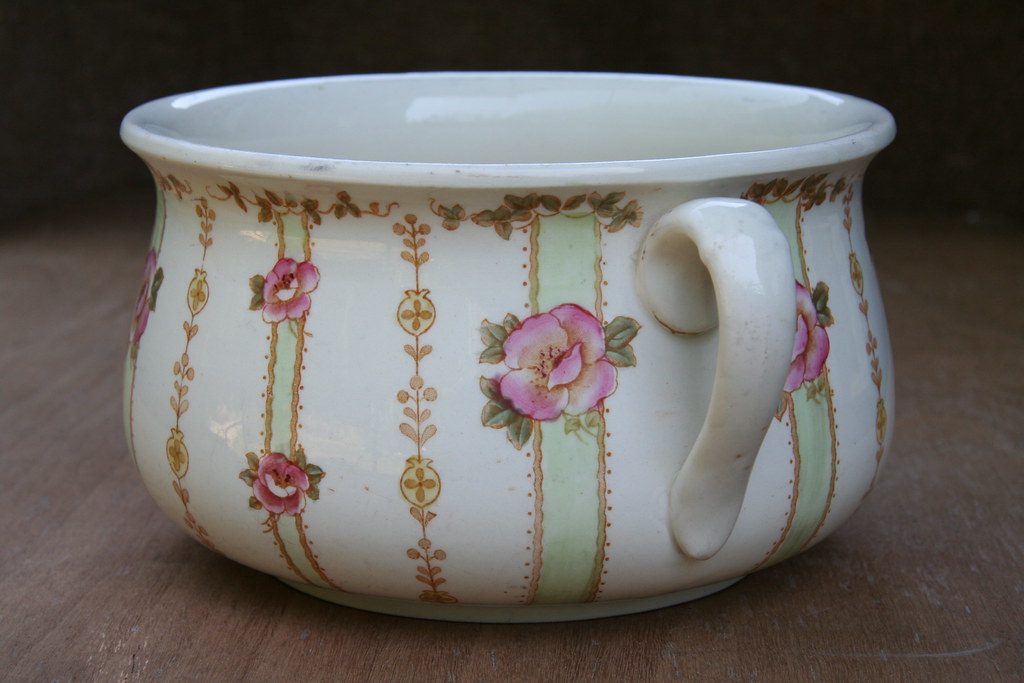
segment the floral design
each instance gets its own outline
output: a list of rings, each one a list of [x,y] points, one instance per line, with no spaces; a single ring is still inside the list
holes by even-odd
[[[481,338],[487,347],[481,355],[481,362],[506,364],[507,372],[492,378],[481,378],[481,389],[488,398],[481,417],[484,425],[496,428],[507,427],[510,441],[519,448],[529,439],[534,421],[543,422],[556,420],[564,415],[578,416],[596,409],[617,387],[616,367],[635,365],[636,361],[630,343],[640,328],[634,319],[619,317],[605,326],[592,314],[576,304],[562,304],[547,312],[534,315],[521,322],[510,313],[500,325],[485,320],[481,329]]]
[[[843,177],[832,179],[825,173],[804,176],[794,180],[776,178],[764,183],[754,183],[740,196],[763,206],[777,205],[776,221],[787,236],[793,248],[797,317],[791,363],[783,389],[780,405],[775,417],[789,428],[793,470],[788,515],[777,539],[756,568],[792,555],[806,547],[814,540],[829,516],[836,491],[839,459],[833,392],[825,365],[830,352],[830,339],[826,329],[834,323],[828,303],[829,286],[820,281],[811,288],[804,235],[804,220],[806,213],[841,199],[847,207],[853,196],[854,186],[851,178]],[[844,225],[848,231],[850,215],[845,212]]]
[[[309,488],[309,480],[305,473],[281,453],[269,453],[260,460],[257,476],[252,484],[254,495],[265,508],[272,513],[295,515],[301,511],[303,504],[303,493]]]
[[[828,306],[828,287],[820,281],[812,293],[796,281],[797,325],[790,368],[785,385],[784,390],[788,392],[795,391],[803,382],[815,380],[821,373],[830,349],[829,337],[825,329],[832,321]]]
[[[428,527],[437,516],[430,508],[438,501],[441,491],[441,478],[431,459],[424,457],[424,447],[438,432],[437,426],[430,421],[431,409],[426,406],[438,400],[437,388],[427,385],[421,374],[424,359],[432,353],[432,345],[422,343],[423,336],[432,328],[438,312],[428,295],[430,291],[421,287],[421,268],[430,261],[430,254],[425,248],[432,230],[429,224],[420,223],[416,215],[406,214],[403,223],[393,224],[393,233],[400,237],[405,248],[400,253],[402,259],[412,265],[415,289],[406,290],[396,312],[397,321],[402,330],[413,339],[404,346],[404,351],[413,360],[413,373],[408,382],[408,388],[398,391],[397,399],[407,420],[399,423],[399,432],[410,441],[415,451],[406,461],[406,466],[400,478],[400,492],[409,506],[409,513],[419,526],[421,536],[415,547],[407,549],[407,557],[418,563],[414,578],[425,586],[418,596],[421,601],[450,604],[458,602],[457,598],[440,587],[448,581],[442,574],[442,562],[448,559],[445,550],[433,546]]]
[[[426,333],[434,323],[435,308],[428,296],[430,290],[408,290],[398,310],[398,321],[403,330],[413,336]]]
[[[204,269],[196,268],[195,272],[187,293],[187,301],[190,312],[194,315],[198,315],[205,307],[209,298],[209,286],[206,279],[207,275]]]
[[[255,222],[272,224],[275,236],[276,260],[269,272],[252,276],[248,281],[252,295],[248,309],[261,312],[263,321],[269,325],[267,363],[265,376],[262,445],[261,451],[246,453],[248,467],[239,473],[240,479],[252,489],[248,507],[267,512],[263,522],[265,532],[272,535],[280,556],[291,572],[304,581],[339,590],[345,590],[326,573],[312,547],[303,517],[307,502],[319,500],[318,483],[325,477],[322,468],[308,462],[299,438],[303,361],[307,340],[313,336],[305,329],[311,309],[311,294],[319,284],[320,274],[313,262],[311,232],[329,216],[337,220],[368,214],[386,216],[392,205],[382,211],[378,204],[371,203],[368,211],[361,210],[344,190],[336,194],[337,202],[321,205],[321,200],[265,190],[249,195],[232,182],[207,190],[214,199],[233,202],[243,213],[255,206]],[[281,522],[294,527],[296,537],[281,534]],[[202,295],[202,284],[194,291]]]
[[[279,452],[271,452],[259,458],[253,453],[247,453],[249,467],[238,475],[247,485],[251,486],[254,494],[250,501],[250,507],[265,509],[273,515],[287,514],[294,517],[302,512],[307,497],[316,500],[319,496],[317,485],[324,475],[318,466],[305,463],[305,455],[300,450],[294,460]]]
[[[437,500],[440,492],[440,482],[439,475],[431,466],[431,461],[412,457],[407,462],[407,467],[402,476],[403,496],[420,506],[425,507],[430,505]]]
[[[309,309],[311,301],[309,295],[317,286],[319,281],[319,273],[316,267],[308,261],[298,262],[291,258],[281,257],[267,276],[257,275],[250,279],[250,287],[254,293],[250,306],[253,311],[262,308],[264,320],[269,323],[276,323],[288,319],[297,319],[303,317]]]
[[[163,269],[157,267],[157,254],[155,249],[151,249],[148,253],[146,258],[143,275],[131,324],[130,335],[130,341],[133,346],[137,346],[146,329],[150,312],[155,310],[158,291],[163,280]]]
[[[503,346],[508,372],[499,379],[499,390],[512,404],[518,412],[536,420],[547,421],[555,419],[564,412],[575,415],[587,412],[616,389],[616,370],[605,356],[603,327],[595,317],[575,304],[566,304],[525,320],[510,333]]]
[[[184,443],[184,435],[182,431],[176,428],[172,428],[168,439],[165,446],[165,450],[168,462],[175,476],[180,480],[187,472],[189,463],[188,450]]]

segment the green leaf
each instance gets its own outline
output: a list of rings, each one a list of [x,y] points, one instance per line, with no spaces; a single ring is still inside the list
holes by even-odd
[[[511,194],[505,195],[504,200],[505,205],[517,212],[529,212],[538,207],[541,201],[536,193],[532,193],[524,197],[519,197]]]
[[[255,510],[259,510],[263,508],[262,504],[254,496],[249,497],[249,508]]]
[[[248,452],[245,457],[249,466],[252,471],[258,471],[259,465],[259,457],[253,452]]]
[[[458,228],[461,223],[466,217],[465,209],[461,205],[457,204],[451,207],[439,206],[443,220],[442,224],[445,229],[450,230],[454,230]]]
[[[307,464],[307,460],[306,455],[303,449],[299,449],[294,452],[292,459],[301,469],[305,470]]]
[[[566,415],[564,422],[564,434],[570,434],[578,432],[582,427],[579,415]]]
[[[580,194],[569,198],[562,207],[562,211],[571,211],[576,209],[583,205],[587,198],[586,194]]]
[[[613,192],[603,196],[595,192],[590,194],[587,200],[596,214],[602,217],[610,217],[614,215],[616,211],[616,204],[626,195],[622,192]]]
[[[524,207],[526,202],[525,198],[510,194],[506,194],[503,199],[504,205],[512,209],[520,209]]]
[[[495,428],[500,428],[511,424],[518,418],[523,417],[509,407],[502,403],[492,399],[485,404],[481,414],[481,421],[484,426]]]
[[[514,229],[511,223],[506,221],[494,223],[494,227],[496,234],[504,240],[509,240]]]
[[[516,449],[521,449],[525,443],[529,440],[532,434],[533,421],[529,418],[514,412],[515,418],[508,424],[507,433],[507,437]]]
[[[624,207],[610,207],[608,215],[612,218],[608,225],[608,230],[613,233],[619,231],[627,224],[639,226],[644,212],[639,210],[639,205],[636,200],[632,200]],[[607,215],[602,213],[601,215]]]
[[[496,344],[503,344],[507,337],[507,332],[506,327],[502,324],[493,323],[486,319],[482,323],[480,329],[481,339],[485,346],[490,346]]]
[[[148,305],[150,311],[154,311],[155,309],[157,298],[157,294],[163,282],[164,276],[162,267],[156,270],[150,289],[150,295]]]
[[[239,477],[246,485],[250,487],[253,485],[255,476],[253,471],[249,469],[245,469],[239,473]]]
[[[319,500],[319,489],[315,482],[311,482],[305,493],[308,498],[312,500]]]
[[[499,209],[493,210],[484,210],[474,216],[474,221],[478,224],[484,227],[489,227],[498,223],[507,222],[511,213],[507,207],[500,207]]]
[[[566,415],[564,424],[565,434],[575,434],[579,439],[583,439],[582,434],[586,434],[596,439],[601,425],[601,416],[598,410],[592,410],[581,415]]]
[[[518,317],[510,313],[506,315],[503,321],[503,324],[507,332],[511,333],[514,330],[519,327],[521,323]]]
[[[507,337],[507,332],[504,326],[492,323],[485,319],[480,329],[480,333],[481,339],[486,348],[481,354],[479,361],[493,364],[502,361],[505,356],[503,348],[504,343]]]
[[[249,283],[250,289],[253,293],[249,306],[249,310],[259,310],[264,305],[263,290],[265,279],[263,275],[256,274],[249,279]]]
[[[626,367],[635,366],[637,361],[633,350],[630,346],[626,346],[619,349],[611,349],[606,351],[606,358],[614,365],[618,367]]]
[[[480,377],[480,388],[483,394],[489,399],[500,401],[501,397],[497,378]]]
[[[835,201],[839,194],[841,194],[847,187],[845,178],[840,177],[834,185],[830,194],[829,201]]]
[[[827,327],[833,323],[833,318],[828,304],[829,294],[829,286],[823,282],[819,281],[816,286],[812,294],[812,299],[817,315],[818,321],[822,326]]]
[[[503,361],[505,357],[505,354],[503,348],[500,344],[488,346],[481,354],[479,361],[482,363],[497,364]]]
[[[812,401],[818,403],[822,403],[822,396],[826,393],[827,389],[824,379],[824,375],[821,375],[814,380],[805,382],[804,386],[806,389],[806,397],[808,401]]]
[[[639,330],[639,325],[636,320],[623,316],[618,316],[605,326],[605,335],[606,349],[610,349],[617,350],[626,347],[635,337]]]
[[[540,198],[540,203],[547,211],[556,213],[560,211],[561,207],[561,201],[556,197],[552,195],[542,195]]]
[[[828,285],[819,280],[812,293],[812,300],[815,304],[815,308],[820,311],[827,307],[829,290]]]
[[[274,221],[274,211],[269,202],[265,199],[261,197],[256,197],[256,203],[259,209],[257,220],[265,223]]]

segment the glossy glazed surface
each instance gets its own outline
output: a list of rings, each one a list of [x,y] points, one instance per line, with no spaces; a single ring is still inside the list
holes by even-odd
[[[544,605],[574,619],[574,604],[654,599],[729,581],[816,543],[850,515],[873,484],[888,442],[893,380],[885,323],[864,238],[859,192],[866,162],[892,135],[891,120],[875,105],[805,89],[643,77],[544,75],[511,78],[434,75],[270,84],[174,98],[132,112],[124,126],[125,139],[151,166],[159,188],[156,226],[131,334],[126,376],[126,426],[140,472],[157,501],[204,544],[255,568],[316,587],[317,594],[375,596],[421,604],[519,606]],[[636,287],[639,258],[651,229],[681,203],[715,197],[741,199],[775,235],[782,261],[743,285],[760,292],[770,276],[791,285],[766,288],[788,313],[785,324],[741,314],[743,295],[684,290],[680,299],[716,307],[730,354],[719,352],[719,330],[683,330],[657,314]],[[644,130],[618,135],[625,108],[615,105],[589,119],[614,141],[598,151],[633,161],[510,165],[435,164],[437,148],[481,152],[480,159],[541,158],[517,141],[527,129],[555,159],[572,157],[572,100],[612,84],[642,105],[650,98],[699,115],[704,140],[731,139],[752,151],[643,162],[670,126],[648,118]],[[753,420],[755,447],[728,454],[750,486],[706,487],[715,501],[680,523],[670,489],[708,422],[727,435]],[[448,107],[429,144],[396,136],[338,135],[327,122],[395,110],[389,131],[405,131],[411,106],[432,92]],[[252,151],[277,149],[335,155],[341,147],[309,148],[318,136],[408,159],[411,163],[335,159],[312,165],[307,157]],[[709,552],[684,551],[678,525],[711,525],[731,508],[735,523]],[[745,105],[746,116],[796,100],[762,137],[713,125]],[[754,414],[739,399],[715,400],[722,386],[755,382],[765,397]],[[720,272],[737,273],[761,253],[707,244],[700,249],[725,251]],[[266,138],[298,103],[309,115],[298,134],[283,130],[278,144]],[[459,111],[483,117],[478,127],[445,124]],[[816,142],[784,130],[806,120]],[[659,276],[652,286],[671,298],[675,280]],[[770,149],[777,132],[796,147]],[[219,134],[210,117],[231,123]],[[761,343],[780,337],[771,353]]]
[[[164,98],[139,107],[127,116],[121,132],[128,144],[180,161],[227,166],[236,170],[317,179],[329,177],[363,183],[420,184],[428,174],[454,186],[533,183],[576,184],[588,179],[622,183],[688,176],[704,179],[732,172],[734,161],[766,171],[782,166],[798,166],[806,159],[818,164],[848,161],[875,153],[893,138],[892,116],[877,105],[855,97],[802,87],[687,77],[548,73],[444,73],[319,78],[227,87]],[[545,167],[551,164],[578,164],[576,169]]]

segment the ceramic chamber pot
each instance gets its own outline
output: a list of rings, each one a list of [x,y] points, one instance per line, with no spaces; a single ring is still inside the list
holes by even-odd
[[[156,100],[127,114],[121,136],[147,163],[158,185],[156,219],[131,329],[125,377],[125,419],[132,458],[156,502],[193,537],[211,549],[321,598],[382,612],[453,620],[528,621],[575,619],[639,611],[700,597],[814,545],[849,517],[873,485],[891,438],[892,365],[883,310],[864,234],[860,192],[866,165],[895,133],[885,109],[853,97],[799,87],[679,77],[535,73],[531,74],[426,74],[325,78],[229,87]]]

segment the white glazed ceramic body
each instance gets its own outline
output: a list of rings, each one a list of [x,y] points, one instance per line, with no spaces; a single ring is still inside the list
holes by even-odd
[[[572,619],[642,610],[698,597],[811,546],[849,517],[873,485],[891,436],[892,366],[883,310],[862,227],[861,180],[870,158],[893,138],[892,120],[883,109],[855,98],[801,88],[675,77],[561,74],[423,74],[304,80],[220,89],[158,100],[128,114],[121,135],[153,171],[158,187],[156,225],[133,323],[126,371],[125,416],[131,453],[149,490],[163,509],[200,541],[217,552],[339,603],[413,616],[490,621]]]

